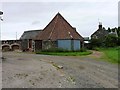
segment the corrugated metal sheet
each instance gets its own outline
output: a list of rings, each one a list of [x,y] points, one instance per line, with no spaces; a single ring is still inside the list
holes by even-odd
[[[58,40],[58,48],[61,48],[67,50],[71,50],[71,40]]]
[[[80,50],[80,40],[58,40],[58,48],[61,48],[67,50],[75,50],[73,51],[77,50]]]
[[[80,40],[74,40],[74,50],[80,50]]]

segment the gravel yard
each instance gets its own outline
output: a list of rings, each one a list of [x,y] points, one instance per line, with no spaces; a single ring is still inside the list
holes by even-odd
[[[79,57],[71,56],[55,56],[43,55],[39,55],[27,53],[8,52],[4,52],[3,55],[5,58],[2,63],[2,87],[5,88],[118,88],[118,65],[116,64],[112,64],[98,60],[97,61],[98,57],[93,57],[93,55],[83,56]]]

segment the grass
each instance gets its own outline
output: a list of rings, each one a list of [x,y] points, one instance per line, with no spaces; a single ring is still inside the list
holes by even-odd
[[[105,60],[106,61],[113,63],[117,63],[120,64],[120,58],[119,60],[120,52],[120,47],[116,47],[112,48],[100,48],[96,50],[101,51],[105,54],[101,57],[101,58]]]
[[[67,52],[36,52],[36,54],[39,54],[50,55],[63,56],[79,56],[88,55],[92,53],[91,51],[79,52],[81,51],[77,52],[79,51],[75,52],[73,52],[67,51],[69,52],[65,51]]]

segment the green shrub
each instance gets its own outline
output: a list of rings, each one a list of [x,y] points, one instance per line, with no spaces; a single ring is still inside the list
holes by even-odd
[[[113,47],[117,46],[118,40],[116,36],[112,35],[109,35],[105,37],[105,46],[108,47]]]

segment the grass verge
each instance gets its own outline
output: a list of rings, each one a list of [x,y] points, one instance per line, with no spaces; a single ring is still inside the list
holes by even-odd
[[[103,52],[104,54],[101,58],[105,60],[106,61],[113,63],[115,63],[120,64],[120,58],[119,60],[120,52],[120,47],[116,47],[112,48],[100,48],[96,50]]]
[[[69,52],[65,51],[67,52],[36,52],[36,54],[39,54],[50,55],[63,56],[79,56],[88,55],[92,53],[91,51],[80,52],[76,51],[78,52],[71,52],[67,51]]]

